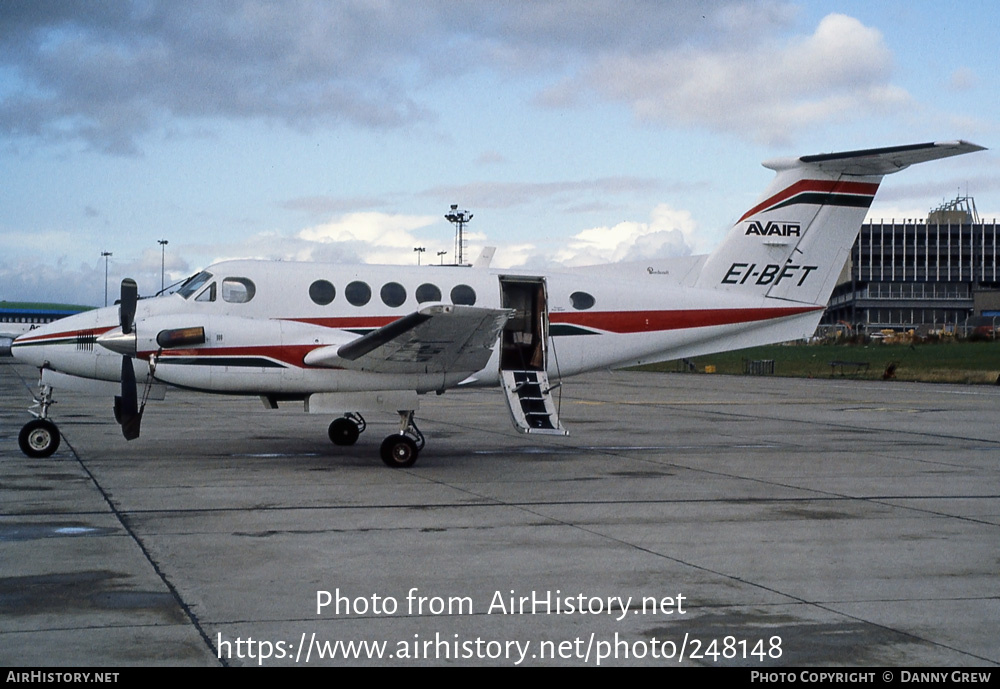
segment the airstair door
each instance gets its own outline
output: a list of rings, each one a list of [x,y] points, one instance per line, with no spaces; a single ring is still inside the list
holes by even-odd
[[[548,319],[545,283],[543,278],[500,276],[502,306],[514,311],[501,332],[500,370],[502,384],[515,427],[523,433],[533,433],[567,435],[559,421],[557,407],[551,393],[555,386],[550,385],[546,369],[548,349]]]

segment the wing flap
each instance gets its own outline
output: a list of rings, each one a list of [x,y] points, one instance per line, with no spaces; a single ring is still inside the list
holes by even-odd
[[[435,304],[423,308],[343,345],[322,347],[307,354],[303,361],[308,365],[335,367],[381,373],[401,373],[476,372],[486,365],[497,343],[500,330],[511,315],[510,310],[455,305]]]

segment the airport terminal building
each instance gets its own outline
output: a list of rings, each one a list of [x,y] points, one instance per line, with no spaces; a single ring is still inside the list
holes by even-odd
[[[849,326],[853,332],[877,332],[884,329],[953,330],[981,324],[1000,323],[1000,269],[998,265],[998,236],[996,219],[986,223],[980,220],[971,197],[960,197],[932,211],[927,218],[867,223],[863,225],[822,321],[825,326]]]

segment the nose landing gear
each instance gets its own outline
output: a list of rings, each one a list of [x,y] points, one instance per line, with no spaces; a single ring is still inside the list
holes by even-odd
[[[39,396],[35,398],[35,404],[29,410],[36,418],[24,425],[19,434],[18,440],[21,451],[27,456],[33,458],[42,458],[50,456],[59,448],[61,436],[56,425],[48,419],[48,410],[52,403],[52,386],[39,382]]]

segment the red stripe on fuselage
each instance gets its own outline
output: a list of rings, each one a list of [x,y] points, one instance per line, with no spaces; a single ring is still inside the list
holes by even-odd
[[[757,205],[745,213],[737,222],[741,222],[751,216],[763,211],[796,195],[803,192],[817,192],[843,194],[850,194],[862,196],[874,197],[879,185],[875,183],[871,183],[847,181],[836,181],[814,180],[804,179],[795,183]]]
[[[576,325],[621,334],[661,331],[754,322],[773,319],[822,310],[822,306],[807,306],[803,307],[781,307],[742,309],[731,309],[607,312],[579,313],[550,313],[550,321],[554,323]]]
[[[252,356],[272,359],[299,368],[305,367],[303,359],[308,352],[322,345],[309,344],[307,345],[262,345],[242,347],[215,347],[192,349],[176,349],[164,350],[160,355],[159,360],[165,363],[169,363],[172,357],[248,357]],[[155,351],[138,353],[139,358],[148,359]]]
[[[19,343],[33,342],[40,342],[48,340],[59,340],[79,337],[80,336],[94,336],[103,334],[115,328],[115,326],[110,327],[92,328],[55,333],[31,336],[22,335],[16,339]]]
[[[357,329],[378,328],[398,320],[402,316],[367,316],[363,317],[331,317],[309,318],[287,318],[282,320],[305,323],[329,328],[350,330]]]

